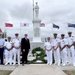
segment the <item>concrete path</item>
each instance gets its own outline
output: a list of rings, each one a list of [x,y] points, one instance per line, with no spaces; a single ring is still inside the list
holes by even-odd
[[[41,64],[29,64],[31,65],[19,66],[9,75],[66,75],[58,66],[54,65],[50,66],[51,65]]]
[[[16,69],[18,66],[19,65],[12,66],[14,65],[9,66],[11,65],[4,66],[6,65],[0,65],[0,70],[12,70],[12,71]],[[75,70],[75,66],[69,65],[65,66],[57,66],[62,70]],[[37,65],[37,64],[36,63],[36,65]],[[42,65],[42,64],[41,63],[41,65]],[[46,64],[45,63],[45,65],[46,65]]]

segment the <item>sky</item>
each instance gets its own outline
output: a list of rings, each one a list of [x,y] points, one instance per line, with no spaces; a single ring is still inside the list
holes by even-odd
[[[40,9],[39,10],[40,14],[39,12],[39,17],[42,21],[46,25],[45,28],[41,28],[41,36],[43,36],[43,37],[51,35],[51,37],[53,32],[65,33],[65,31],[67,35],[67,31],[73,31],[73,35],[74,33],[74,31],[75,29],[68,29],[67,24],[68,23],[75,23],[75,0],[34,0],[34,5],[37,1]],[[7,29],[5,27],[5,23],[8,22],[13,23],[14,27],[10,29],[9,27],[7,30],[7,32],[9,32],[8,34],[10,35],[11,34],[10,30],[13,29],[11,30],[15,32],[11,33],[14,34],[16,32],[22,32],[26,31],[24,32],[27,33],[31,36],[30,37],[33,35],[29,34],[30,32],[33,33],[33,26],[32,22],[33,16],[33,0],[0,0],[0,26],[3,30]],[[24,30],[20,30],[24,28],[20,28],[20,23],[22,22],[29,23],[30,25],[30,27],[29,28],[25,28],[25,30]],[[58,29],[53,29],[52,27],[52,23],[54,23],[60,26],[60,27],[59,31]],[[17,28],[17,31],[16,30]]]

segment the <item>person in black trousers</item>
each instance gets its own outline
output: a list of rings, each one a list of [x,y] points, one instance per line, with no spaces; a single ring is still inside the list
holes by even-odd
[[[21,39],[21,45],[22,57],[22,63],[23,67],[25,62],[27,64],[28,61],[27,58],[29,52],[30,46],[30,42],[28,38],[26,37],[29,35],[25,34],[25,37]]]
[[[2,37],[2,33],[0,33],[0,59],[1,63],[0,64],[3,65],[4,63],[3,59],[4,49],[4,39]]]

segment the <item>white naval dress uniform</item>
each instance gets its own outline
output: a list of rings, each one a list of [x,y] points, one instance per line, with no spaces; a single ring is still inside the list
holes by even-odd
[[[44,47],[46,48],[47,60],[47,64],[50,64],[51,66],[52,62],[52,50],[49,50],[52,48],[52,44],[49,42],[45,42]]]
[[[67,47],[65,47],[61,52],[61,56],[62,64],[64,67],[67,63]],[[65,45],[68,45],[68,43],[66,39],[65,38],[60,40],[60,45],[62,49]]]
[[[20,47],[19,49],[13,48],[14,61],[14,64],[13,65],[17,64],[16,63],[16,56],[17,54],[18,65],[20,65]],[[14,40],[13,38],[13,42],[15,47],[19,47],[20,45],[20,40],[15,38]]]
[[[5,57],[6,63],[5,64],[6,66],[9,62],[11,66],[12,62],[12,49],[10,51],[6,49],[5,50]],[[8,41],[6,42],[5,42],[4,46],[8,48],[8,49],[12,48],[12,44],[11,40],[10,42]]]
[[[55,50],[54,51],[54,55],[55,65],[56,63],[59,67],[60,63],[60,51],[59,47]],[[55,37],[52,41],[52,44],[55,49],[57,47],[59,42],[60,42],[60,39],[58,38],[55,39]]]
[[[75,67],[75,58],[74,53],[75,55],[74,50],[74,46],[70,46],[72,47],[68,48],[68,60],[71,65],[71,61],[72,61],[72,63]],[[73,37],[69,37],[67,38],[68,42],[68,45],[70,45],[74,42],[74,38]],[[71,55],[72,55],[72,59],[71,60]]]

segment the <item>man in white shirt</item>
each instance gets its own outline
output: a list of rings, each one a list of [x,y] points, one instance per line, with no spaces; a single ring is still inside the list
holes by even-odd
[[[54,33],[54,37],[52,41],[53,48],[54,54],[54,56],[55,64],[57,64],[59,67],[60,63],[60,49],[59,48],[60,40],[61,39],[57,38],[57,33]]]
[[[52,64],[52,44],[50,40],[50,37],[47,38],[47,42],[45,42],[44,46],[46,51],[47,57],[47,64],[50,65]]]
[[[13,39],[13,48],[14,60],[14,64],[13,65],[17,64],[16,63],[16,54],[17,56],[18,65],[20,65],[20,41],[18,37],[18,33],[15,34],[15,39]]]
[[[63,37],[66,35],[62,34],[61,34],[60,47],[61,54],[62,66],[65,66],[67,63],[67,49],[68,43],[66,39]]]
[[[11,66],[12,64],[12,49],[13,47],[12,46],[11,37],[8,37],[7,43],[6,41],[4,45],[5,49],[5,58],[6,62],[5,64],[6,66],[9,62]]]
[[[75,62],[74,49],[74,44],[73,46],[74,38],[72,36],[72,32],[68,32],[68,39],[67,37],[68,43],[68,60],[70,65],[72,60],[73,67],[74,65],[75,67]],[[72,58],[71,60],[71,56],[72,54]]]

